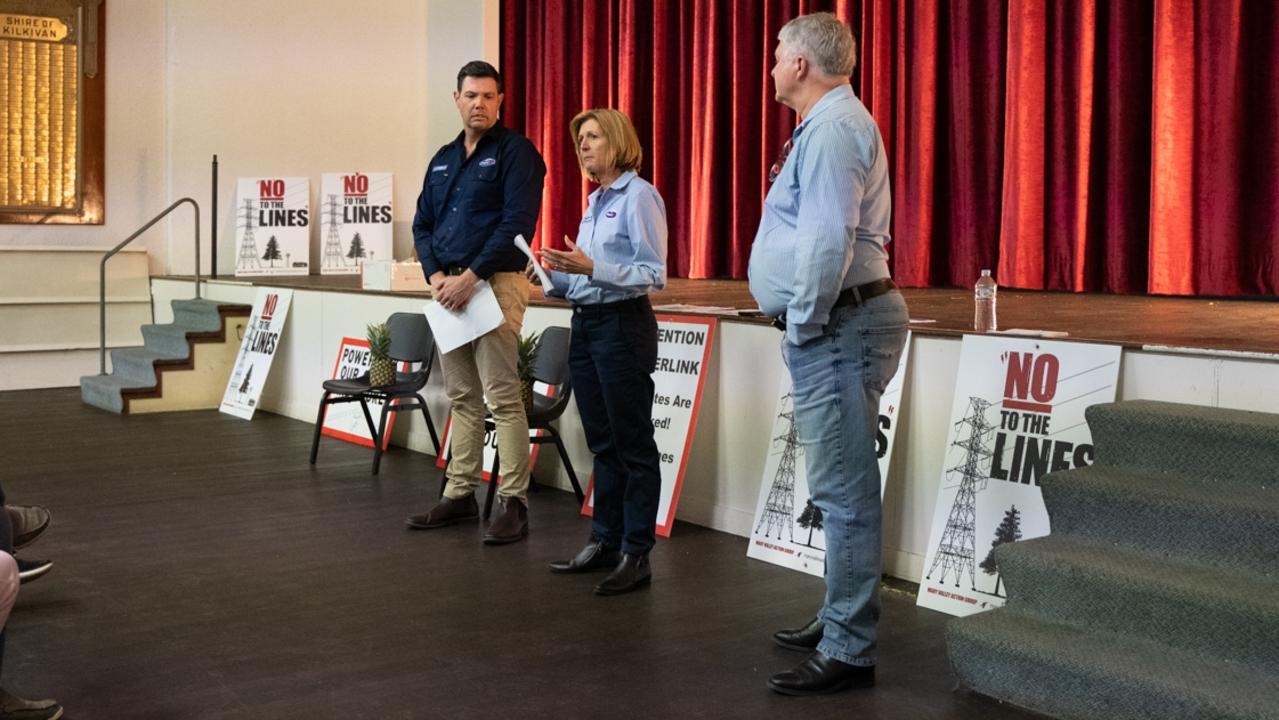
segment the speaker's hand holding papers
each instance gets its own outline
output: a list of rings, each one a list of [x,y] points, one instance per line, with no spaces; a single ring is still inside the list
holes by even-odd
[[[471,342],[499,326],[504,317],[491,287],[487,281],[480,280],[475,284],[468,301],[458,311],[450,310],[440,302],[430,302],[423,309],[441,353],[447,353],[464,344]]]

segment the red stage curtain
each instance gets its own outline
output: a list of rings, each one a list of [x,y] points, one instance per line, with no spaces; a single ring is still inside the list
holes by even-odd
[[[908,286],[969,286],[983,268],[993,268],[1004,286],[1077,291],[1219,295],[1274,294],[1279,286],[1279,46],[1279,3],[1250,0],[834,0],[504,0],[501,61],[507,77],[506,123],[531,137],[550,168],[538,241],[559,245],[575,232],[588,188],[578,172],[567,121],[582,108],[615,105],[633,118],[646,151],[642,174],[653,181],[667,201],[671,238],[669,264],[672,277],[744,277],[766,187],[765,173],[797,119],[772,100],[770,69],[777,30],[795,14],[830,9],[851,24],[861,40],[853,86],[879,122],[891,161],[894,202],[893,273]]]

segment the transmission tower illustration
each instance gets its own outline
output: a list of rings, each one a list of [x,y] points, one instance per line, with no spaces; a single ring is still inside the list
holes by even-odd
[[[944,582],[949,573],[954,572],[954,584],[958,588],[961,576],[967,573],[971,589],[975,591],[975,534],[977,493],[984,489],[988,480],[987,471],[992,453],[986,443],[995,427],[987,421],[986,413],[991,403],[981,398],[970,396],[968,409],[963,419],[958,422],[956,438],[952,445],[964,450],[963,458],[958,465],[947,470],[947,478],[959,477],[959,486],[933,562],[926,575],[927,580],[940,568],[939,582]]]
[[[323,210],[328,213],[328,229],[322,256],[321,267],[327,267],[331,268],[342,267],[347,264],[342,248],[339,232],[341,225],[339,218],[339,205],[336,199],[336,194],[329,194]]]
[[[793,411],[789,407],[792,395],[784,396],[782,405],[785,410],[778,416],[786,421],[786,431],[772,440],[774,444],[782,446],[782,456],[770,488],[763,513],[754,532],[759,533],[762,527],[765,537],[772,537],[771,533],[776,530],[778,539],[782,538],[784,529],[789,542],[794,542],[793,533],[794,518],[793,513],[795,481],[795,466],[800,447],[795,428]]]
[[[245,199],[244,213],[241,219],[243,224],[240,226],[244,231],[243,237],[240,246],[236,265],[237,269],[261,268],[255,238],[254,204],[252,199]]]

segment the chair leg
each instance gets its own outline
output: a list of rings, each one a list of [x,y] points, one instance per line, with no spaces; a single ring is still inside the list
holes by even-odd
[[[427,406],[426,401],[419,393],[416,397],[420,404],[420,408],[424,417],[425,422],[436,452],[437,458],[441,451],[441,447],[439,439]]]
[[[486,497],[483,517],[486,521],[491,515],[494,498],[497,490],[499,477],[498,472],[500,460],[500,453],[495,450],[494,459],[490,475],[490,485]]]
[[[383,405],[379,425],[373,439],[374,441],[374,456],[372,474],[376,476],[379,472],[381,456],[383,455],[384,437],[388,414],[390,410],[390,400],[388,399]]]
[[[369,431],[371,435],[376,435],[378,434],[367,405],[366,399],[362,394],[359,398],[362,411]]]
[[[326,391],[323,395],[318,409],[309,461],[312,466],[317,462],[318,449],[322,428],[323,421],[326,413],[326,405],[330,394]]]
[[[568,456],[565,448],[558,433],[552,427],[547,429],[553,440],[565,469],[568,475],[579,505],[584,502],[585,496],[577,477],[571,461]]]

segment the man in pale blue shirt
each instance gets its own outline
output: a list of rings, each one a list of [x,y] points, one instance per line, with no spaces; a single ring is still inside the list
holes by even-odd
[[[849,85],[857,48],[848,28],[830,13],[796,17],[781,29],[772,72],[778,101],[795,110],[802,119],[769,176],[772,182],[749,263],[750,288],[761,309],[786,330],[781,349],[791,375],[795,428],[804,450],[807,479],[813,503],[822,511],[826,538],[826,600],[816,617],[804,627],[776,632],[774,640],[783,647],[812,652],[801,665],[770,677],[771,689],[789,695],[813,695],[873,685],[879,600],[881,529],[880,484],[875,445],[879,398],[898,365],[908,326],[907,307],[889,276],[887,250],[891,209],[887,159],[879,129]]]

